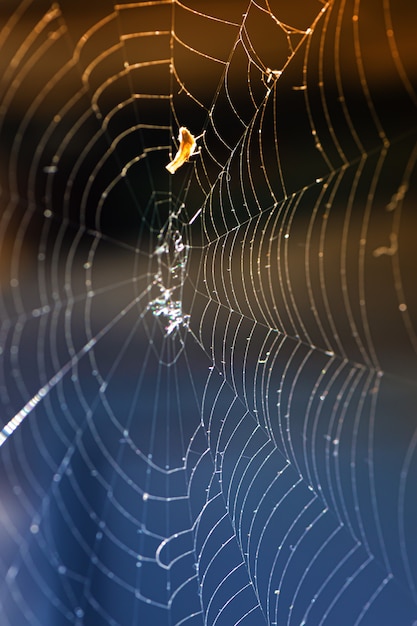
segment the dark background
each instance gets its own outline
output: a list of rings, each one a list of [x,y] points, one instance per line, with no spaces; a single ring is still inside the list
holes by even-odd
[[[173,7],[170,3],[46,2],[1,2],[0,232],[1,400],[4,425],[45,388],[46,394],[1,448],[1,599],[4,624],[87,624],[323,624],[412,625],[417,619],[415,532],[416,423],[415,160],[416,113],[415,12],[413,2],[334,2],[321,15],[321,2],[190,2]],[[166,171],[180,124],[200,135],[201,153],[171,177]],[[158,274],[190,319],[167,337],[168,318],[152,314],[152,302],[161,295]],[[187,249],[176,258],[173,241],[179,232]],[[154,254],[161,241],[168,242],[168,254]],[[268,68],[283,74],[268,82]]]

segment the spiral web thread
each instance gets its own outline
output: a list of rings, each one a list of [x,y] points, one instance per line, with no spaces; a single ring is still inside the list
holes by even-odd
[[[407,1],[359,0],[280,2],[273,0],[219,2],[162,0],[115,4],[109,0],[92,5],[26,0],[0,7],[0,186],[0,332],[1,462],[0,557],[2,623],[9,626],[173,624],[406,625],[417,623],[415,478],[417,474],[416,443],[417,302],[413,273],[415,256],[416,66],[413,53],[415,9]],[[198,139],[194,155],[173,176],[164,168],[177,151],[178,129],[185,125]]]

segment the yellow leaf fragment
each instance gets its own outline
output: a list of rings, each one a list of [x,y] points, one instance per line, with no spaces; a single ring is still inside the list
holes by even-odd
[[[196,140],[195,138],[186,127],[180,127],[178,139],[180,141],[178,150],[173,160],[167,165],[166,164],[166,169],[172,174],[187,161],[194,152],[196,148]]]

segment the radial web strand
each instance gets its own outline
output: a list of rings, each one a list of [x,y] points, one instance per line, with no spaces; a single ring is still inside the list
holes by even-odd
[[[288,3],[275,0],[152,0],[139,2],[24,0],[0,3],[0,439],[1,496],[0,517],[0,604],[3,626],[261,626],[415,626],[417,622],[417,511],[415,488],[417,477],[417,298],[414,273],[416,261],[417,66],[414,41],[417,10],[408,0],[297,0]],[[179,151],[185,159],[167,170]]]

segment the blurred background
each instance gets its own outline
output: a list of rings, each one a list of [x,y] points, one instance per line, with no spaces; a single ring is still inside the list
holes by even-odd
[[[0,395],[3,427],[14,418],[21,424],[0,446],[0,598],[4,625],[263,624],[414,625],[417,621],[415,523],[417,359],[415,266],[416,60],[414,39],[416,10],[411,0],[259,2],[158,1],[130,3],[26,0],[0,4]],[[164,167],[176,153],[179,126],[186,126],[198,138],[196,154],[172,177]]]

